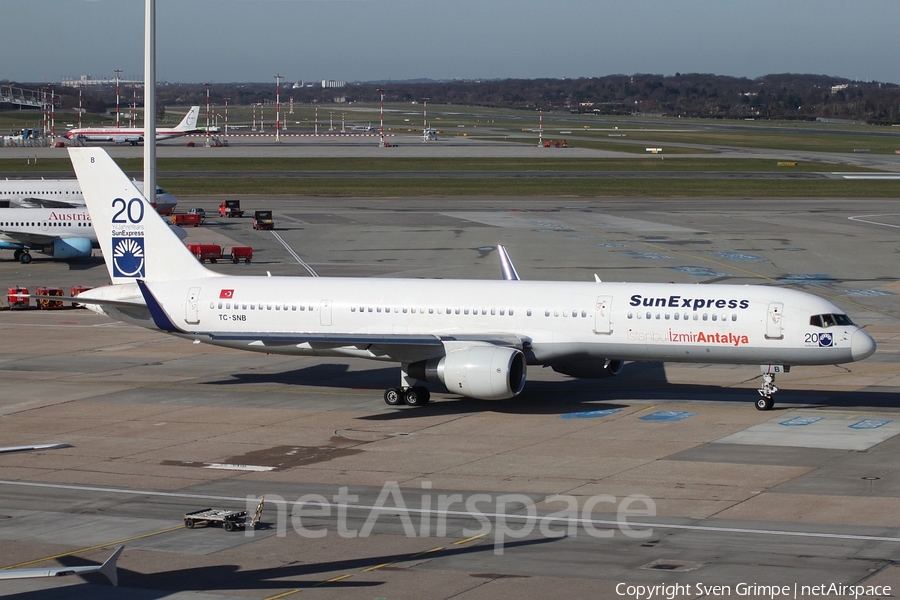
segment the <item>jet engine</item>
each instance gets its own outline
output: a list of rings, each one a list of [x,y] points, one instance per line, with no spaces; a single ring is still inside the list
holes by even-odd
[[[92,244],[90,239],[86,238],[62,238],[54,241],[52,245],[44,247],[43,251],[57,259],[85,258],[92,256]]]
[[[450,351],[443,357],[409,364],[408,375],[417,380],[444,384],[450,392],[477,399],[496,400],[512,398],[522,391],[526,378],[526,358],[520,350],[513,348],[493,346],[470,346]]]
[[[582,358],[563,363],[552,365],[552,369],[557,372],[577,378],[592,379],[599,379],[614,376],[620,373],[623,367],[623,361],[619,360],[588,358]]]

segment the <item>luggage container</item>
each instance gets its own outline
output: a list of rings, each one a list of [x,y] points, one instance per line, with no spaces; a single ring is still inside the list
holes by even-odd
[[[37,307],[44,310],[51,309],[60,309],[64,307],[64,302],[61,300],[52,300],[48,298],[38,298],[36,301]],[[35,296],[64,296],[62,288],[48,287],[35,287]]]

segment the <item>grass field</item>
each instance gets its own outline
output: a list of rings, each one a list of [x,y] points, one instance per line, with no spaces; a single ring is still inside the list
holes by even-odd
[[[308,178],[170,178],[160,177],[158,183],[177,196],[219,194],[223,195],[258,194],[294,194],[298,195],[387,197],[492,195],[499,196],[575,196],[582,197],[615,196],[694,197],[700,196],[755,197],[892,197],[897,195],[897,181],[883,181],[817,180],[813,181],[775,180],[643,179],[568,179],[430,178],[382,178],[374,179]]]
[[[792,173],[830,172],[837,169],[834,164],[800,163],[795,167],[779,167],[771,160],[749,159],[724,160],[691,158],[662,160],[658,157],[637,159],[569,159],[385,158],[381,159],[357,158],[208,158],[158,159],[158,182],[176,196],[216,194],[284,194],[379,197],[502,195],[541,196],[652,196],[887,197],[896,195],[897,183],[892,181],[851,181],[836,179],[799,180],[783,179],[709,179],[689,177],[691,173],[735,172],[755,173],[785,171]],[[32,177],[47,173],[73,173],[68,159],[60,157],[29,165],[21,159],[0,159],[0,176]],[[661,172],[686,173],[680,178],[599,177],[606,172],[656,173]],[[122,159],[117,161],[126,172],[139,177],[142,170],[142,159]],[[397,173],[398,177],[358,178],[340,177],[341,172]],[[272,174],[315,172],[315,177],[279,177]],[[493,177],[495,173],[524,173],[523,177]],[[439,174],[467,172],[471,177],[443,177]],[[527,172],[541,172],[541,178],[527,178]],[[578,172],[581,176],[574,178],[562,176],[568,172]],[[428,173],[422,177],[407,176],[417,172]],[[559,178],[545,177],[554,172],[562,174]],[[862,170],[842,166],[840,170]]]
[[[648,117],[602,117],[562,113],[545,113],[543,120],[544,139],[569,139],[570,145],[639,154],[637,158],[569,158],[565,149],[548,149],[548,157],[529,159],[507,158],[160,158],[157,165],[159,182],[175,195],[218,194],[301,194],[306,195],[407,197],[419,195],[645,196],[894,197],[898,182],[828,179],[752,178],[716,179],[688,176],[671,178],[635,177],[633,173],[805,173],[865,170],[834,161],[801,162],[791,167],[779,167],[776,160],[701,158],[695,155],[715,151],[698,146],[722,146],[845,153],[864,149],[873,154],[891,154],[900,149],[900,130],[862,125],[782,122],[707,121]],[[462,135],[536,145],[537,112],[429,105],[429,124],[442,132],[443,137]],[[337,130],[343,117],[345,126],[379,124],[378,106],[353,104],[319,108],[319,132],[324,132],[333,120]],[[42,159],[35,165],[24,159],[5,159],[0,147],[0,177],[33,177],[48,173],[73,174],[63,150],[58,158]],[[389,131],[420,132],[422,116],[420,104],[386,105],[385,126]],[[13,111],[0,113],[0,132],[40,124],[40,113]],[[313,131],[315,114],[313,106],[295,106],[295,113],[288,115],[288,132]],[[251,124],[254,117],[249,106],[230,108],[231,123]],[[123,159],[118,161],[126,172],[139,176],[142,170],[142,159]],[[346,178],[339,175],[346,172],[394,174],[398,176]],[[188,107],[168,107],[168,117],[177,121]],[[75,115],[57,114],[58,134]],[[590,177],[590,173],[630,172],[628,177]],[[663,156],[647,156],[646,147],[664,147]],[[575,172],[580,176],[552,178],[546,174]],[[316,173],[313,177],[281,177],[277,174]],[[467,177],[441,177],[441,173],[467,173]],[[492,177],[493,173],[523,174],[519,177]],[[267,125],[271,129],[274,110],[267,109]],[[542,177],[527,177],[529,172],[539,172]],[[408,175],[423,172],[422,178]]]

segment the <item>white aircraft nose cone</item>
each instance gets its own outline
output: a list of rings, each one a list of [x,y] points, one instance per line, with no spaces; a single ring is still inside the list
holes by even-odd
[[[869,334],[862,330],[858,330],[853,335],[851,339],[851,356],[854,361],[859,361],[869,357],[876,351],[876,343]]]

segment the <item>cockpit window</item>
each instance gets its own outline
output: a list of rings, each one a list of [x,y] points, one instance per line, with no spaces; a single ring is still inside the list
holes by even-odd
[[[810,324],[812,326],[825,328],[835,326],[853,326],[854,324],[846,314],[825,314],[821,315],[816,315],[811,317]]]

